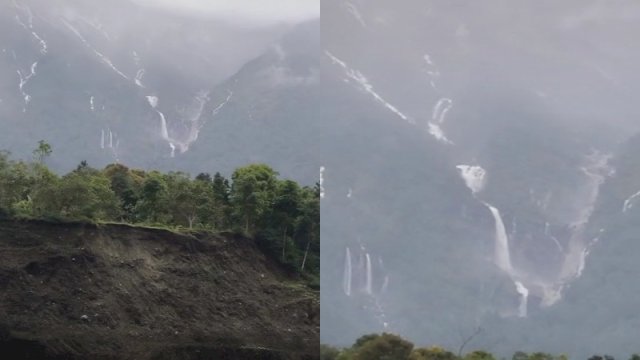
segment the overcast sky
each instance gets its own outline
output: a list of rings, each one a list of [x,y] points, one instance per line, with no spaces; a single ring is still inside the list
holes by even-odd
[[[269,25],[282,22],[295,23],[319,17],[319,0],[205,0],[133,0],[141,4],[188,12],[199,15],[205,15],[218,18],[222,18],[230,22],[245,25]]]

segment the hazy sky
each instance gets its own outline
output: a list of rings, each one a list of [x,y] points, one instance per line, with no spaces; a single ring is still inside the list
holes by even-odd
[[[267,25],[280,22],[295,23],[306,20],[319,17],[319,0],[197,0],[133,0],[142,4],[189,12],[200,15],[205,15],[214,17],[223,18],[228,21],[245,25],[253,24],[258,25]]]

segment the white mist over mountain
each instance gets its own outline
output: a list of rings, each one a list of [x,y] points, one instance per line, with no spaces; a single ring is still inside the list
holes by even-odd
[[[633,155],[640,148],[621,149],[640,128],[640,114],[633,100],[640,89],[635,63],[640,61],[639,49],[629,44],[629,34],[639,31],[640,4],[631,2],[493,0],[487,3],[410,0],[392,3],[382,0],[326,0],[322,12],[325,81],[330,88],[323,104],[335,135],[323,164],[332,170],[331,184],[325,184],[326,193],[355,193],[355,198],[327,197],[323,203],[322,341],[345,346],[362,334],[391,330],[421,345],[439,344],[454,349],[461,328],[491,327],[474,341],[476,347],[494,348],[503,357],[523,348],[571,353],[575,357],[586,357],[588,351],[605,351],[622,342],[605,335],[602,350],[582,339],[597,337],[587,326],[573,333],[579,322],[557,323],[556,334],[568,334],[549,341],[543,326],[571,313],[575,320],[591,316],[580,301],[591,298],[605,301],[587,286],[610,276],[602,268],[618,271],[603,254],[618,251],[612,239],[638,238],[628,225],[616,225],[637,218],[640,165]],[[370,253],[385,257],[385,271],[393,280],[388,292],[377,296],[390,328],[381,327],[367,297],[353,296],[356,286],[347,280],[365,278],[366,266],[361,269],[349,262],[360,240]],[[612,295],[613,300],[623,302],[626,307],[606,316],[597,311],[599,322],[614,327],[616,318],[624,318],[625,330],[636,324],[630,302]],[[374,283],[381,278],[373,269]]]
[[[249,27],[271,25],[281,23],[293,24],[319,18],[320,13],[320,5],[319,0],[277,0],[273,1],[253,0],[183,0],[179,1],[169,0],[132,0],[142,5],[156,7],[178,11],[195,16],[203,16],[221,19],[234,24]]]

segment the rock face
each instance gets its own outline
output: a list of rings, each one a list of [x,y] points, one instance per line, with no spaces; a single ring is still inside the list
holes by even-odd
[[[318,295],[293,281],[275,262],[265,256],[252,240],[229,234],[218,235],[200,234],[189,236],[162,230],[119,225],[59,224],[31,221],[20,222],[4,220],[0,222],[0,319],[0,350],[17,354],[15,358],[74,359],[181,359],[221,358],[246,359],[315,359],[319,352],[319,310]]]

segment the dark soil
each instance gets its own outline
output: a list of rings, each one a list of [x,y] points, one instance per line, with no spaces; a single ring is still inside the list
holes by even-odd
[[[181,235],[169,231],[120,225],[102,225],[0,220],[0,357],[15,359],[313,359],[319,358],[319,295],[292,279],[273,261],[263,254],[251,240],[234,235]]]

